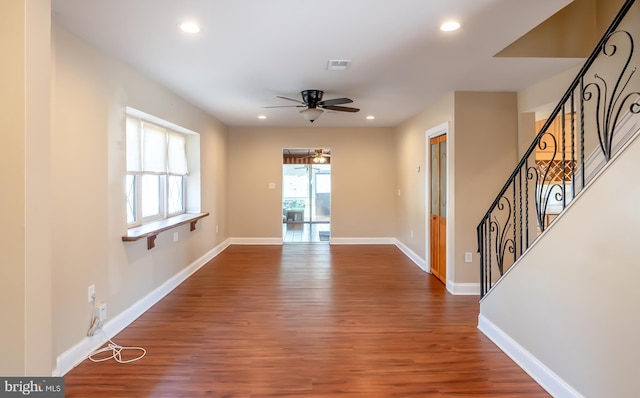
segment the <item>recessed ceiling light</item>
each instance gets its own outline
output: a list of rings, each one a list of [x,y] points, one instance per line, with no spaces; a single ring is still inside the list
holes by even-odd
[[[193,22],[184,22],[179,25],[180,29],[184,32],[189,33],[197,33],[201,31],[200,26]]]
[[[266,117],[268,116],[263,115],[259,115],[258,118],[259,119],[263,120],[268,118]]]
[[[460,24],[458,22],[454,21],[447,21],[440,26],[440,30],[445,31],[454,31],[460,28]]]
[[[365,119],[370,120],[374,120],[375,118],[375,116],[371,115],[365,117],[367,118]]]

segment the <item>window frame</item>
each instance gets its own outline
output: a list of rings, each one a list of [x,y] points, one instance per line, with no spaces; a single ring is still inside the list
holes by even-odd
[[[127,207],[127,214],[126,221],[128,229],[139,227],[146,224],[161,220],[168,219],[188,213],[187,205],[188,201],[188,184],[189,174],[181,175],[171,174],[168,169],[164,172],[140,172],[136,171],[132,172],[125,166],[125,175],[133,177],[133,188],[130,193],[134,196],[133,204],[134,208],[132,211],[134,219],[131,223],[128,216],[129,209]],[[131,108],[127,108],[126,117],[135,119],[141,124],[140,135],[139,151],[144,152],[143,127],[145,123],[149,123],[163,128],[166,140],[168,142],[170,134],[179,134],[184,136],[185,140],[185,154],[190,168],[191,163],[188,158],[188,151],[186,147],[189,140],[189,135],[193,134],[197,134],[175,125]],[[159,186],[158,193],[159,209],[158,213],[144,218],[142,210],[143,193],[142,184],[142,177],[148,175],[158,176]],[[169,212],[169,180],[170,176],[181,177],[180,189],[181,193],[180,210],[172,213]],[[125,194],[126,196],[126,206],[129,207],[129,186],[127,185]],[[125,128],[125,135],[128,134],[127,128]]]

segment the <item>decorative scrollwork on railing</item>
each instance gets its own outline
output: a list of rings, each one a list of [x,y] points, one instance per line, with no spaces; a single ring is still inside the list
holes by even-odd
[[[586,103],[595,99],[595,113],[597,133],[600,147],[607,162],[611,159],[614,129],[618,123],[620,116],[627,108],[629,112],[636,114],[640,112],[640,105],[637,101],[640,97],[640,91],[628,91],[629,84],[637,71],[636,66],[629,70],[634,51],[634,41],[632,36],[628,31],[619,30],[611,33],[607,36],[601,51],[605,57],[611,58],[618,54],[619,45],[611,43],[614,37],[622,36],[628,39],[629,49],[626,59],[611,91],[606,80],[597,73],[593,75],[596,81],[586,84],[582,91],[582,98]]]
[[[542,232],[546,227],[546,218],[549,195],[551,190],[545,188],[544,182],[548,180],[550,169],[547,167],[541,175],[537,167],[531,166],[527,171],[527,179],[535,181],[535,195],[536,217],[541,230]],[[537,148],[543,151],[548,151],[549,144],[552,144],[552,148],[551,163],[556,159],[558,152],[558,144],[555,136],[547,131],[538,137]]]
[[[490,232],[494,237],[493,241],[495,246],[493,252],[499,272],[501,276],[504,274],[505,254],[508,252],[512,254],[515,252],[515,242],[511,236],[514,226],[512,222],[513,210],[511,203],[506,197],[502,197],[496,208],[497,211],[502,213],[503,220],[498,219],[497,214],[493,213],[490,223]]]

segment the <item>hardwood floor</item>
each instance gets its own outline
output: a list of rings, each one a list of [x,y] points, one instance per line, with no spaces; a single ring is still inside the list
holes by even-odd
[[[337,246],[310,244],[275,246],[231,246],[113,339],[119,345],[146,347],[147,355],[139,361],[128,364],[83,362],[65,376],[67,397],[447,397],[546,397],[550,396],[476,328],[479,305],[477,296],[450,296],[436,278],[420,270],[393,245]]]

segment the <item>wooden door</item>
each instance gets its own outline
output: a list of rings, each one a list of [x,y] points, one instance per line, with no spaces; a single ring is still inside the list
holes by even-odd
[[[431,176],[430,199],[430,270],[436,277],[446,284],[446,208],[447,204],[446,189],[447,180],[446,157],[446,135],[441,135],[430,139],[430,170]]]

